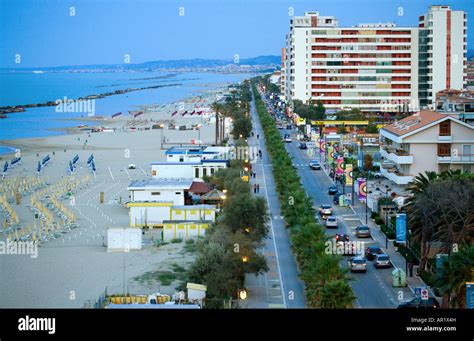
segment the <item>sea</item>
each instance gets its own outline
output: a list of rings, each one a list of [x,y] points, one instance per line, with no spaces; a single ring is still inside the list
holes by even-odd
[[[21,105],[68,99],[76,99],[81,97],[131,88],[139,88],[153,86],[162,86],[155,89],[148,89],[129,92],[124,94],[114,95],[95,100],[95,116],[110,116],[118,112],[125,114],[129,111],[136,110],[142,105],[157,105],[161,106],[178,101],[186,97],[202,95],[202,91],[217,89],[227,85],[238,83],[253,76],[249,74],[231,74],[200,72],[128,72],[46,72],[42,73],[24,72],[0,72],[0,106]],[[0,140],[12,140],[21,138],[44,137],[65,134],[60,128],[71,127],[91,122],[76,120],[72,121],[64,119],[87,117],[87,112],[57,112],[55,106],[50,107],[28,108],[25,112],[11,113],[4,119],[0,119]],[[10,152],[8,147],[0,146],[0,154]]]

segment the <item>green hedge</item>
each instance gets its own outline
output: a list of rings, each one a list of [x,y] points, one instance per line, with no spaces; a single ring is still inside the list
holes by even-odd
[[[301,271],[300,277],[305,283],[307,302],[308,306],[322,308],[351,308],[355,297],[346,277],[346,270],[341,269],[339,264],[341,257],[325,251],[325,243],[327,239],[324,228],[316,222],[311,200],[307,195],[301,185],[299,177],[291,159],[286,151],[279,132],[273,119],[268,113],[258,92],[254,81],[253,88],[256,107],[264,132],[267,149],[273,165],[272,169],[283,215],[289,231],[293,250]]]

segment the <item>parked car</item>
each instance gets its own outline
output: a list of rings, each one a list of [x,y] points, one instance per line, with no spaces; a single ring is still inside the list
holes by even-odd
[[[370,238],[371,236],[370,229],[368,226],[362,225],[356,227],[356,237],[361,238]]]
[[[352,257],[349,263],[349,267],[351,272],[358,272],[358,271],[362,272],[366,272],[367,270],[367,262],[365,258],[364,257],[356,256],[357,257]]]
[[[337,193],[338,191],[338,190],[337,186],[333,185],[328,188],[328,193],[329,195],[333,195]]]
[[[377,254],[375,255],[374,264],[375,268],[390,268],[392,265],[390,259],[388,255],[381,253],[383,254]]]
[[[374,260],[377,254],[378,255],[384,254],[383,250],[378,246],[376,245],[372,245],[366,248],[365,255],[366,256],[368,260]]]
[[[306,143],[303,142],[299,144],[299,148],[304,150],[309,148],[307,147]]]
[[[376,172],[373,174],[375,178],[383,178],[383,176],[381,172]]]
[[[403,303],[398,306],[398,309],[406,309],[410,308],[421,309],[436,309],[440,307],[439,302],[433,297],[429,297],[428,300],[424,300],[423,301],[421,297],[416,297],[410,301]]]
[[[323,219],[326,219],[328,215],[329,216],[332,215],[332,207],[329,205],[321,205],[319,209],[319,211],[320,217],[321,215]]]
[[[326,228],[338,228],[338,222],[336,217],[330,216],[328,217],[327,218],[325,224]]]
[[[320,165],[319,161],[315,160],[311,160],[309,163],[309,167],[313,170],[320,170],[321,168],[321,163]]]

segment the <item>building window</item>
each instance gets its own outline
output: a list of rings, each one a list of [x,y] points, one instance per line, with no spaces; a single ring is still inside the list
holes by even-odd
[[[450,120],[446,120],[446,121],[440,123],[439,128],[439,135],[442,136],[451,136],[451,122]]]
[[[211,175],[214,175],[215,169],[214,168],[210,168],[210,171]]]
[[[182,193],[180,192],[175,192],[176,195],[180,195]]]
[[[451,154],[451,144],[447,144],[441,143],[442,144],[438,144],[438,156],[450,156]]]
[[[151,195],[155,196],[159,196],[160,194],[160,192],[151,192]]]
[[[203,177],[207,176],[207,168],[204,167],[203,170]]]
[[[179,158],[179,162],[184,162],[184,156],[180,156]]]
[[[195,178],[199,178],[199,168],[195,168]]]

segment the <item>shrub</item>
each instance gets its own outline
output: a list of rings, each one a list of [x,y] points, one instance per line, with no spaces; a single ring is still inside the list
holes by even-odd
[[[180,243],[184,240],[181,238],[175,238],[170,241],[172,243]]]

